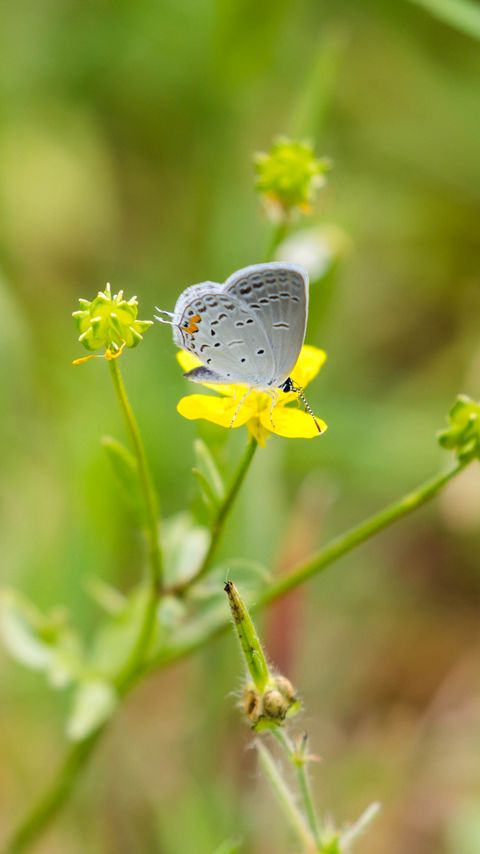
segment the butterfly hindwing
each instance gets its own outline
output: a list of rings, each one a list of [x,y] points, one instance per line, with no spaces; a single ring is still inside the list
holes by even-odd
[[[225,284],[225,292],[236,297],[252,310],[259,323],[263,328],[272,347],[274,360],[273,385],[278,386],[289,376],[297,360],[304,341],[308,307],[308,276],[302,268],[292,265],[279,262],[272,262],[248,267],[234,273]]]

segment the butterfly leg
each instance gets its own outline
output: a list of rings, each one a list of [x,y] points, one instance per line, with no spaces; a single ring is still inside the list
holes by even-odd
[[[232,428],[240,410],[244,402],[253,389],[249,388],[244,394],[241,398],[234,412],[232,419],[230,423],[229,428]]]
[[[276,428],[273,421],[273,411],[277,402],[278,398],[278,391],[275,389],[270,389],[265,392],[271,398],[272,402],[269,409],[269,416],[272,428]]]

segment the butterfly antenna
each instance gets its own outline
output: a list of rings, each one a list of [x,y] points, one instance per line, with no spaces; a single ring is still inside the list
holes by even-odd
[[[174,325],[172,320],[168,320],[164,318],[157,315],[154,315],[155,320],[156,320],[162,323],[170,325]],[[166,315],[171,318],[175,315],[171,312],[164,310],[162,310],[155,306],[155,310],[161,315],[162,314]]]
[[[296,393],[303,403],[307,412],[312,418],[320,435],[323,432],[314,414],[312,409],[305,396],[302,387],[292,384],[292,390]]]

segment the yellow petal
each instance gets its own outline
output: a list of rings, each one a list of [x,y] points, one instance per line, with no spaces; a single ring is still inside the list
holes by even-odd
[[[247,426],[250,434],[257,442],[260,447],[265,447],[266,441],[270,434],[270,431],[265,429],[261,423],[259,418],[256,417],[249,420]]]
[[[196,367],[201,366],[201,361],[195,356],[189,352],[185,350],[179,350],[176,355],[177,360],[184,372],[190,371]]]
[[[231,397],[236,397],[238,403],[247,390],[247,386],[238,385],[202,382],[197,384],[215,391],[220,394]],[[181,349],[177,354],[177,360],[184,371],[187,372],[204,364],[194,355]]]
[[[239,403],[231,398],[223,398],[199,394],[193,394],[182,398],[177,405],[177,411],[184,417],[190,420],[204,419],[224,427],[232,427],[236,428],[242,426],[255,414],[249,406],[247,402],[243,404],[239,412],[236,414],[234,424],[231,423]]]
[[[301,351],[297,362],[291,374],[292,381],[304,389],[318,373],[327,358],[327,354],[321,349],[308,345],[304,345]]]
[[[264,410],[260,415],[260,419],[263,426],[267,429],[279,435],[289,438],[314,438],[320,435],[313,419],[309,414],[299,409],[280,407],[276,407],[273,411],[271,420],[269,410]],[[327,425],[321,419],[315,418],[322,433],[327,429]]]

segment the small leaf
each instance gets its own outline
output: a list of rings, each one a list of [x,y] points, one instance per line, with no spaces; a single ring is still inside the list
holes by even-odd
[[[355,822],[351,826],[346,828],[342,833],[340,839],[342,852],[351,850],[350,849],[351,844],[357,840],[367,830],[369,826],[379,813],[381,806],[377,801],[368,806]]]
[[[149,586],[142,584],[133,590],[125,600],[124,608],[110,619],[102,623],[94,640],[92,653],[89,659],[90,669],[103,680],[113,680],[121,669],[130,652],[141,627],[150,594]]]
[[[80,640],[67,621],[65,612],[57,610],[49,616],[44,616],[23,596],[14,590],[4,590],[0,596],[0,629],[5,645],[12,657],[30,669],[44,672],[50,685],[57,689],[64,688],[83,673],[84,659]]]
[[[202,497],[209,510],[214,510],[218,505],[218,501],[213,491],[209,482],[200,470],[193,467],[192,472],[198,482]]]
[[[85,588],[92,598],[105,612],[111,616],[117,616],[123,611],[127,603],[126,597],[117,589],[96,576],[92,576],[85,582]]]
[[[131,453],[122,443],[110,436],[104,436],[102,439],[102,445],[106,452],[112,467],[114,474],[121,489],[124,498],[128,506],[132,509],[139,521],[143,522],[145,517],[144,506],[139,484],[137,463],[134,457]]]
[[[209,486],[216,504],[223,500],[225,493],[225,489],[223,481],[215,461],[207,445],[200,439],[196,439],[194,443],[194,447],[196,462],[196,469]]]
[[[164,523],[163,542],[165,565],[165,574],[167,586],[184,583],[195,574],[202,562],[209,546],[210,534],[206,527],[198,525],[189,513],[181,513],[169,519]]]
[[[76,690],[73,701],[73,706],[66,727],[67,737],[73,741],[80,741],[86,738],[103,724],[114,712],[118,702],[118,698],[115,690],[111,683],[98,679],[82,682]]]
[[[51,647],[42,636],[42,630],[44,623],[42,616],[24,597],[12,590],[6,590],[1,593],[0,604],[0,630],[6,647],[14,659],[32,669],[41,671],[47,669],[51,656]]]

